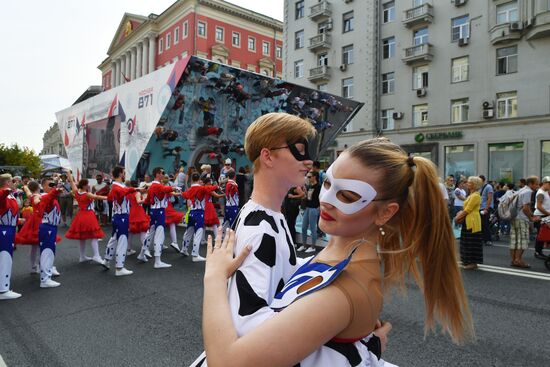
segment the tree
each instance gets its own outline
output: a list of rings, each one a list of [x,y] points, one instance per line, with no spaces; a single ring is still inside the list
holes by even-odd
[[[20,166],[24,167],[25,173],[29,174],[35,177],[39,177],[41,172],[41,161],[38,155],[31,149],[27,147],[21,147],[16,143],[9,146],[0,143],[0,166]]]

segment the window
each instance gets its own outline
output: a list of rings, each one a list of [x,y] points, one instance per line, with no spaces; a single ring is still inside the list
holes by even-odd
[[[318,34],[321,34],[326,33],[326,32],[331,30],[332,28],[332,20],[329,20],[319,23],[318,28]]]
[[[183,24],[183,38],[187,38],[188,36],[188,32],[189,28],[188,25],[188,21],[185,21]]]
[[[302,78],[304,75],[304,64],[303,60],[299,60],[294,63],[294,77],[297,78]]]
[[[282,57],[282,47],[280,46],[276,46],[276,58],[281,59]]]
[[[512,118],[517,117],[517,94],[516,90],[511,92],[497,93],[497,118]]]
[[[468,81],[469,77],[469,59],[468,55],[463,57],[460,57],[452,60],[452,83]]]
[[[427,65],[423,65],[423,66],[414,67],[413,70],[413,89],[419,89],[428,87],[428,78],[429,74]]]
[[[525,175],[524,168],[524,142],[506,142],[508,143],[493,144],[489,144],[489,168],[488,177],[490,177],[498,182],[502,181],[515,182]]]
[[[393,130],[394,128],[394,121],[393,117],[394,109],[386,109],[381,111],[381,126],[382,130]]]
[[[349,45],[342,48],[342,64],[346,65],[353,64],[353,45]]]
[[[224,29],[220,27],[216,27],[215,30],[215,40],[219,42],[223,42],[224,40]]]
[[[497,75],[509,74],[517,72],[518,63],[517,46],[508,47],[502,48],[497,49]]]
[[[469,98],[462,98],[464,99],[451,100],[451,122],[456,123],[468,121],[469,117]]]
[[[318,55],[318,65],[321,66],[327,66],[328,64],[328,55],[327,53],[323,53]]]
[[[420,104],[422,105],[417,105],[413,106],[413,127],[425,126],[428,125],[428,104]]]
[[[240,47],[240,33],[236,32],[233,32],[232,35],[232,45],[236,47]]]
[[[248,50],[253,51],[257,50],[256,49],[256,41],[254,37],[248,37]]]
[[[351,12],[350,12],[343,14],[343,33],[346,33],[354,30],[354,14],[352,10]]]
[[[262,42],[262,51],[263,55],[265,55],[269,56],[270,54],[270,44],[271,43],[263,41],[265,42]]]
[[[342,80],[342,96],[345,98],[353,98],[353,78],[347,78]]]
[[[469,38],[469,15],[464,16],[452,19],[452,25],[451,34],[452,42],[456,42],[460,39],[464,39]]]
[[[178,44],[180,39],[180,28],[178,27],[176,27],[174,31],[174,45]]]
[[[166,36],[166,45],[165,49],[168,50],[170,48],[171,44],[171,33],[168,33]]]
[[[395,37],[389,37],[391,38],[384,39],[383,42],[383,59],[387,59],[391,58],[395,56]]]
[[[304,47],[304,31],[302,30],[295,32],[295,49],[299,49]]]
[[[428,43],[428,29],[427,27],[416,30],[414,33],[413,41],[413,45],[419,45],[423,44]]]
[[[389,23],[395,21],[395,1],[391,1],[383,5],[383,23]]]
[[[206,23],[204,22],[199,21],[197,26],[197,30],[198,36],[205,37],[206,37]]]
[[[445,176],[452,174],[456,177],[460,177],[463,176],[468,177],[476,174],[475,163],[475,149],[474,145],[462,145],[458,146],[445,146]]]
[[[413,7],[417,7],[422,5],[426,3],[426,0],[413,0]]]
[[[501,24],[511,22],[518,21],[518,4],[517,0],[511,1],[503,4],[497,5],[496,11],[497,15],[497,24]]]
[[[305,9],[304,0],[300,0],[302,1],[297,1],[295,4],[295,19],[299,19],[304,17],[304,11]]]
[[[159,38],[158,53],[161,54],[163,52],[164,48],[164,40],[163,38]]]
[[[317,88],[319,91],[323,92],[327,92],[328,88],[328,84],[326,83],[322,83],[324,84],[319,84]]]
[[[388,73],[382,74],[382,94],[390,94],[394,93],[395,85],[395,79],[394,72],[392,72]]]

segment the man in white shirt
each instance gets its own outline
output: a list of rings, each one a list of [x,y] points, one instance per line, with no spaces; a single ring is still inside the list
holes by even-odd
[[[550,197],[549,193],[550,187],[550,176],[545,176],[542,180],[542,184],[540,188],[536,194],[536,201],[534,215],[539,216],[541,219],[550,215]],[[544,242],[537,240],[535,246],[535,257],[542,260],[546,260],[547,256],[542,253]],[[540,229],[540,222],[535,222],[534,225],[538,232]]]
[[[540,221],[540,218],[532,214],[530,206],[531,206],[531,196],[533,192],[538,186],[538,177],[534,176],[527,177],[527,185],[519,191],[517,202],[518,213],[516,218],[511,221],[510,246],[511,266],[523,268],[530,268],[530,265],[526,263],[521,259],[524,252],[528,247],[529,243],[529,222],[536,222]]]

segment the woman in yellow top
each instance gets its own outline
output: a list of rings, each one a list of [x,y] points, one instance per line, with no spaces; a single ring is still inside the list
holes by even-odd
[[[483,263],[483,251],[480,209],[481,198],[479,192],[482,185],[482,180],[478,177],[472,176],[468,178],[467,185],[469,191],[469,195],[465,201],[463,210],[457,214],[456,221],[459,222],[462,220],[462,225],[460,241],[460,256],[464,268],[469,270],[477,268],[477,264]]]

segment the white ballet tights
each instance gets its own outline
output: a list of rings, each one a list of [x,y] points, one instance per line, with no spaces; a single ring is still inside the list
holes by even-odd
[[[39,255],[38,257],[39,251],[40,249],[38,245],[33,245],[31,246],[30,257],[31,267],[34,268],[38,267],[39,265]]]
[[[169,225],[170,227],[170,232],[171,242],[174,243],[178,243],[177,240],[176,228],[176,224],[174,223],[173,223]]]

